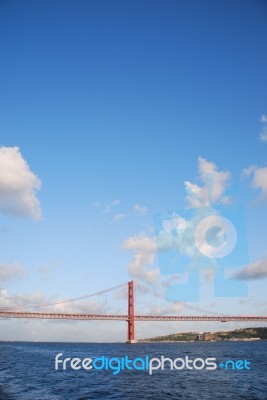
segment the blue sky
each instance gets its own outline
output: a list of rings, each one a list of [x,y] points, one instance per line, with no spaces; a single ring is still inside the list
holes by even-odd
[[[0,145],[10,149],[18,146],[20,153],[9,153],[14,163],[21,157],[30,167],[24,174],[34,174],[41,183],[41,188],[35,191],[29,182],[25,186],[40,203],[41,217],[34,213],[32,203],[22,210],[18,203],[22,198],[20,184],[8,192],[3,170],[0,176],[0,263],[3,269],[1,287],[10,296],[42,296],[55,299],[82,295],[142,276],[129,273],[128,267],[139,250],[136,238],[154,239],[153,223],[155,214],[186,209],[187,203],[184,181],[202,185],[199,157],[215,165],[214,171],[230,173],[223,190],[232,185],[237,193],[239,205],[243,205],[249,256],[248,266],[256,262],[263,262],[253,267],[259,279],[247,279],[250,313],[267,313],[265,288],[267,271],[266,252],[266,212],[267,174],[266,170],[267,82],[266,78],[267,4],[261,0],[209,1],[61,1],[13,1],[0,3],[0,50],[1,58],[0,91]],[[21,321],[21,336],[14,333],[17,321],[2,322],[1,338],[26,338],[29,332]],[[42,338],[40,324],[29,323],[32,338]],[[245,312],[244,303],[232,298],[231,312]],[[20,211],[11,212],[4,199],[6,193],[12,193],[7,201],[15,200]],[[154,262],[141,268],[158,270],[157,258],[150,254]],[[120,330],[114,327],[114,340],[122,338]],[[216,304],[227,312],[229,305],[226,301]],[[53,338],[65,339],[63,327]],[[199,300],[206,305],[214,300],[207,296]],[[22,183],[24,175],[17,175],[18,181]],[[252,307],[257,301],[262,307]],[[100,337],[106,337],[100,328]]]

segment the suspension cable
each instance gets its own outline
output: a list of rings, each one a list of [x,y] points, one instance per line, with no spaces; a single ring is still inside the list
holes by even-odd
[[[75,298],[67,299],[60,301],[45,303],[41,304],[24,306],[16,307],[16,310],[23,309],[35,308],[39,308],[47,306],[51,306],[55,305],[68,303],[80,300],[85,299],[102,294],[106,293],[124,286],[128,284],[127,282],[113,287],[90,294],[85,295]],[[2,311],[12,310],[12,308],[8,307],[6,308],[0,308]]]
[[[170,303],[179,304],[181,304],[186,308],[203,313],[208,314],[219,316],[227,316],[227,314],[219,313],[203,309],[203,308],[196,306],[191,306],[183,302],[180,302],[173,299],[167,297],[161,294],[150,288],[144,286],[139,283],[136,283],[136,287],[137,286],[143,290],[148,291],[153,295]]]

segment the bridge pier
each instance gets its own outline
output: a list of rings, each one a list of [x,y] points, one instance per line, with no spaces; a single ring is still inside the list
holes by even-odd
[[[128,320],[127,318],[128,328],[127,343],[130,344],[136,343],[135,336],[135,327],[134,308],[134,281],[130,281],[129,283],[128,281]]]

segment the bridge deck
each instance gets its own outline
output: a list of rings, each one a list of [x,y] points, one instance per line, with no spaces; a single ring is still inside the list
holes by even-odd
[[[44,319],[56,319],[79,320],[110,320],[129,321],[128,315],[97,314],[84,314],[62,313],[34,312],[12,311],[0,311],[0,318],[21,318]],[[179,315],[181,316],[171,315],[172,316],[164,315],[160,316],[154,315],[135,315],[134,317],[135,321],[217,321],[221,322],[236,321],[267,321],[267,316],[219,316],[209,316],[205,315],[199,316],[189,316]]]

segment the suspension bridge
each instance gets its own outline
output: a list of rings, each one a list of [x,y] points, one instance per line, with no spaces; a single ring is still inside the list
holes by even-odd
[[[19,298],[12,300],[12,305],[9,299],[4,299],[4,303],[0,308],[0,318],[20,318],[43,319],[72,320],[93,320],[126,321],[128,326],[127,335],[127,343],[135,343],[135,322],[142,321],[185,321],[190,322],[195,321],[242,322],[246,321],[253,322],[267,322],[267,316],[235,315],[226,315],[206,310],[170,299],[168,299],[163,295],[132,281],[126,283],[98,292],[80,297],[60,301],[32,304],[26,304]],[[102,298],[102,301],[92,301],[91,298]],[[190,311],[186,315],[182,314],[185,309]],[[195,312],[202,313],[201,315],[195,315]],[[144,304],[147,305],[144,312]]]

